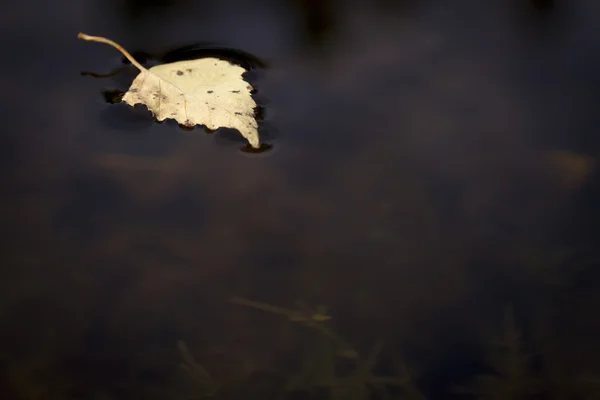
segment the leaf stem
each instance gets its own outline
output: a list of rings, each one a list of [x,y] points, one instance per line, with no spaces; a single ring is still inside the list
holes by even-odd
[[[146,71],[147,69],[137,62],[130,53],[117,43],[109,39],[103,37],[97,36],[91,36],[80,32],[77,37],[80,39],[108,44],[120,51],[129,61],[141,71]]]

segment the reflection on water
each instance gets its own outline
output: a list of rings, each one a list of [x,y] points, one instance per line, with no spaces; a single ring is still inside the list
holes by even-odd
[[[599,6],[593,1],[448,2],[429,0],[359,2],[304,1],[274,2],[106,1],[86,0],[57,11],[40,2],[33,8],[19,3],[2,17],[4,35],[13,39],[4,50],[19,62],[3,64],[3,88],[13,96],[5,108],[2,142],[4,205],[0,210],[4,275],[0,281],[1,395],[6,399],[327,398],[346,399],[545,398],[593,399],[600,395],[598,298],[598,135]],[[82,30],[116,38],[150,63],[157,58],[209,49],[256,66],[249,77],[264,112],[260,130],[274,150],[259,155],[240,153],[239,135],[226,130],[184,132],[174,123],[155,124],[147,111],[111,101],[129,86],[136,72],[109,49],[91,48],[74,38]],[[118,74],[94,79],[79,73]],[[25,21],[35,21],[35,30],[24,32]]]

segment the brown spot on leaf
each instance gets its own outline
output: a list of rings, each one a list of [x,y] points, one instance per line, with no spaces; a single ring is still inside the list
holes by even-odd
[[[179,70],[176,72],[178,76],[182,76],[184,74],[183,71]]]
[[[209,93],[209,94],[213,93],[213,90],[208,90],[207,93]]]
[[[240,93],[240,90],[232,90],[231,93]]]

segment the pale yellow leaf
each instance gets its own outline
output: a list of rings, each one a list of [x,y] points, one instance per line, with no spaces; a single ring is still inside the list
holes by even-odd
[[[145,104],[158,120],[173,119],[188,127],[203,125],[212,130],[222,127],[237,129],[253,148],[260,148],[257,122],[254,115],[256,104],[251,96],[252,86],[242,78],[242,74],[246,72],[244,68],[216,58],[203,58],[160,65],[147,69],[137,62],[126,50],[116,43],[106,38],[91,36],[81,33],[77,36],[81,39],[109,44],[123,53],[140,71],[122,100],[130,105]]]

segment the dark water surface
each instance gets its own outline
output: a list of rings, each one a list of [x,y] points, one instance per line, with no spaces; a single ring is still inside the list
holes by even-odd
[[[3,125],[0,147],[2,168],[2,277],[0,281],[0,399],[314,399],[440,399],[477,398],[456,392],[458,386],[501,399],[600,399],[600,277],[598,257],[600,182],[596,164],[600,153],[600,3],[594,0],[510,0],[298,1],[85,0],[56,3],[31,0],[1,6]],[[231,130],[185,132],[172,122],[156,124],[145,109],[106,102],[127,88],[136,73],[110,46],[76,40],[79,31],[112,38],[146,62],[176,55],[181,47],[210,50],[257,67],[247,74],[263,112],[261,135],[274,149],[261,154],[243,154],[240,136]],[[121,73],[103,79],[80,75],[85,71],[104,75],[121,68]]]

